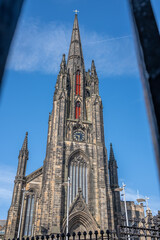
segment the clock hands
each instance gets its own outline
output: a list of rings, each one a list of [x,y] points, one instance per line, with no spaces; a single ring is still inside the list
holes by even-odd
[[[83,141],[84,139],[84,133],[80,132],[75,132],[73,136],[76,141]]]

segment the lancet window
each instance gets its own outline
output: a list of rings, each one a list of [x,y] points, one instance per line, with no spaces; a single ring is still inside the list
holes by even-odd
[[[79,156],[81,157],[75,157],[70,163],[69,170],[70,184],[71,182],[70,189],[70,204],[72,203],[77,195],[79,190],[83,191],[82,192],[83,197],[85,200],[87,204],[88,202],[88,194],[87,177],[87,164],[84,160],[83,157]]]
[[[79,119],[79,118],[81,114],[81,105],[79,101],[77,103],[76,101],[75,114],[75,118],[78,119]]]
[[[24,234],[22,235],[26,236],[30,236],[32,235],[33,227],[33,223],[32,225],[33,219],[34,203],[34,194],[29,195],[27,196],[26,209],[25,217],[24,230]]]
[[[81,75],[80,77],[80,71],[78,70],[76,74],[76,95],[80,95],[80,93],[81,91],[80,92],[81,86],[81,77],[80,79]]]

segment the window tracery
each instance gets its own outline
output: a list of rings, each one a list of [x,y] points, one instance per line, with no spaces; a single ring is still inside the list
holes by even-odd
[[[31,191],[31,193],[27,195],[26,204],[25,222],[24,223],[24,234],[22,235],[26,236],[30,236],[32,235],[33,227],[33,223],[32,225],[33,220],[34,204],[35,197],[33,193]]]
[[[88,176],[87,169],[87,164],[83,157],[81,156],[77,156],[79,157],[75,157],[70,163],[69,168],[69,174],[71,186],[70,187],[70,204],[73,202],[78,193],[79,189],[81,189],[84,200],[88,203],[88,193],[87,174]]]

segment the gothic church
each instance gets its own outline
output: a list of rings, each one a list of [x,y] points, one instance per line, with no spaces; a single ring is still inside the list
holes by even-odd
[[[68,202],[69,212],[68,231],[71,233],[81,231],[109,230],[115,230],[119,222],[121,212],[120,205],[120,197],[119,193],[113,190],[118,186],[117,166],[111,144],[109,164],[108,165],[107,151],[105,145],[103,119],[103,109],[101,97],[99,95],[99,84],[94,61],[92,61],[91,68],[87,73],[85,69],[77,15],[75,15],[71,39],[67,63],[63,54],[55,88],[52,113],[49,116],[46,155],[43,166],[37,170],[26,176],[25,174],[28,157],[28,136],[27,132],[22,147],[19,153],[19,158],[17,172],[15,179],[13,195],[11,205],[8,214],[5,239],[17,237],[41,235],[46,234],[66,232],[67,218],[67,204]],[[64,183],[70,178],[69,191]]]

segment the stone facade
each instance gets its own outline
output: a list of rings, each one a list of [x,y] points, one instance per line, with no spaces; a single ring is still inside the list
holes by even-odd
[[[0,240],[3,240],[4,238],[5,231],[6,225],[6,220],[0,220]]]
[[[64,185],[70,176],[70,185],[69,194],[70,198],[69,205],[69,232],[96,230],[104,229],[115,230],[119,220],[120,210],[120,198],[119,193],[114,193],[114,190],[118,185],[117,167],[113,152],[112,145],[110,154],[109,169],[108,168],[108,161],[104,138],[103,113],[103,109],[101,97],[99,96],[98,79],[94,62],[92,60],[91,69],[87,73],[85,69],[79,30],[77,15],[75,15],[67,63],[63,54],[59,73],[57,79],[53,101],[53,108],[52,112],[49,116],[46,156],[42,167],[29,175],[25,176],[26,163],[28,159],[27,133],[19,156],[19,161],[11,206],[8,213],[6,232],[6,238],[21,237],[25,235],[32,235],[57,233],[66,231],[67,188]],[[109,179],[109,170],[110,172],[110,182]]]
[[[139,219],[144,219],[145,217],[143,204],[135,204],[134,201],[126,201],[127,211],[128,216],[128,220],[129,226],[137,225],[135,224],[137,223]],[[124,201],[121,201],[121,207],[122,217],[124,218],[124,222],[126,222],[125,211]]]

